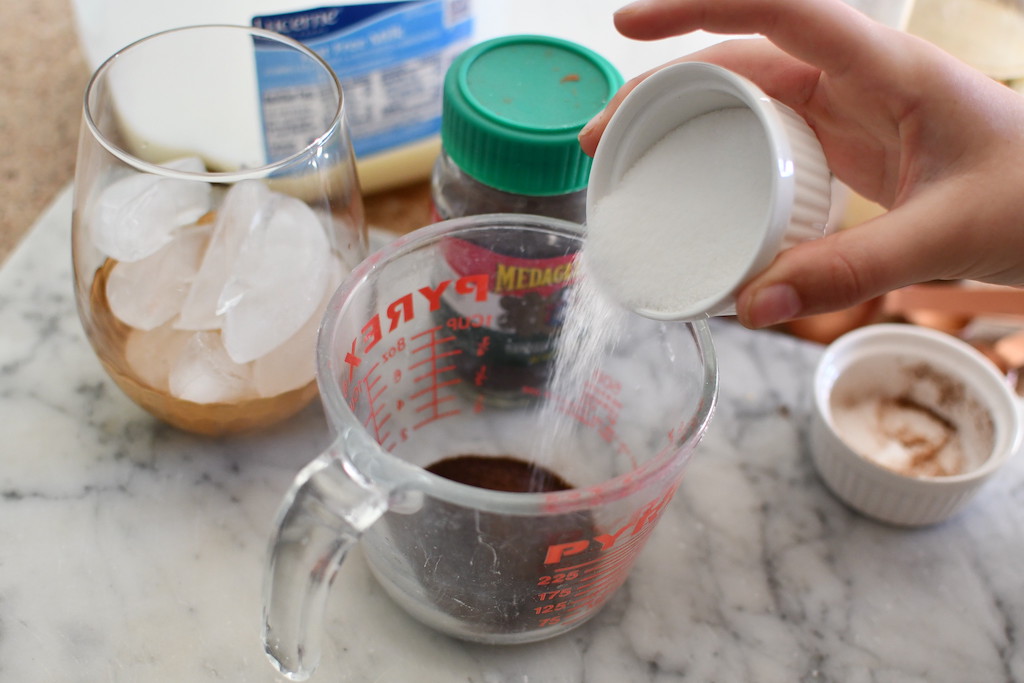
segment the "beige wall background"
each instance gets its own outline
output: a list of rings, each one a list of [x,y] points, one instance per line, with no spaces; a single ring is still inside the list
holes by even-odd
[[[72,12],[68,0],[0,0],[0,21],[6,28],[0,47],[0,171],[0,265],[4,262],[12,250],[55,196],[72,178],[77,140],[81,99],[89,74],[77,43]]]

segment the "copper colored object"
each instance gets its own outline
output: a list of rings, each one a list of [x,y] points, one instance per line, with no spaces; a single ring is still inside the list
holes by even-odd
[[[953,283],[912,285],[891,292],[885,296],[885,309],[887,313],[898,314],[917,314],[924,312],[941,313],[970,318],[980,314],[1020,316],[1024,325],[1024,289],[994,286],[964,286]]]
[[[783,329],[797,337],[822,344],[828,344],[849,331],[873,323],[888,321],[899,321],[937,330],[956,336],[964,337],[972,321],[985,315],[1007,321],[1012,327],[1014,320],[1019,319],[1021,331],[998,338],[971,338],[966,340],[992,360],[1016,387],[1018,393],[1024,395],[1024,289],[992,285],[946,282],[912,285],[896,290],[876,299],[836,312],[810,316],[785,323]]]
[[[1024,397],[1024,328],[1020,331],[1002,338],[994,343],[994,351],[1010,368],[1005,371],[1011,384],[1018,395]]]
[[[902,317],[909,323],[956,335],[962,331],[972,320],[971,316],[934,310],[924,309],[920,310],[906,310]]]
[[[1013,369],[1004,356],[997,351],[996,345],[991,342],[982,340],[970,341],[971,345],[992,361],[1004,374],[1008,373]]]
[[[785,328],[789,333],[806,340],[824,344],[828,344],[849,331],[878,321],[882,306],[882,298],[876,298],[843,310],[810,316],[794,320],[785,324]]]
[[[107,279],[116,262],[108,258],[97,271],[91,287],[89,305],[91,321],[95,332],[91,337],[94,341],[98,357],[108,373],[126,395],[157,418],[185,431],[208,436],[219,436],[244,432],[263,428],[292,416],[308,404],[318,394],[315,380],[297,389],[271,397],[255,398],[234,403],[217,403],[201,404],[176,398],[165,391],[150,386],[125,370],[127,364],[123,362],[125,342],[131,329],[115,317],[110,310],[105,294]]]
[[[958,283],[932,283],[909,286],[892,292],[885,297],[885,311],[891,314],[902,314],[908,321],[956,334],[962,332],[975,317],[991,316],[1011,321],[1019,319],[1022,330],[996,339],[967,339],[970,343],[990,358],[1017,388],[1019,394],[1024,365],[1024,289],[989,285],[966,285]]]
[[[1017,369],[1024,368],[1024,328],[1021,331],[1004,337],[994,343],[994,347],[996,352],[1012,367]]]

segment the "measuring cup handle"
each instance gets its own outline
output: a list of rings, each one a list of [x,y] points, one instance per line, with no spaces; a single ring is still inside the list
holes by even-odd
[[[291,680],[306,680],[318,666],[321,651],[320,642],[324,610],[330,585],[345,556],[359,538],[388,508],[388,494],[367,481],[351,468],[337,443],[300,471],[285,498],[278,515],[265,570],[263,639],[265,651],[276,668]]]

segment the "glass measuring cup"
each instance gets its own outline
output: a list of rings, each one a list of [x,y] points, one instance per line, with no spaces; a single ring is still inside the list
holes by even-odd
[[[487,259],[488,247],[518,239],[528,255],[539,245],[562,252],[571,265],[583,243],[580,225],[536,216],[496,214],[448,220],[419,230],[374,253],[350,275],[328,305],[317,346],[318,380],[324,407],[337,438],[298,474],[282,505],[269,551],[264,598],[264,645],[273,663],[291,679],[305,679],[319,663],[319,632],[330,582],[351,546],[359,540],[370,569],[393,599],[422,622],[458,638],[493,644],[525,643],[559,635],[591,618],[621,584],[680,481],[685,467],[710,419],[718,391],[717,367],[707,323],[659,322],[603,305],[568,304],[587,289],[569,266],[552,273],[535,272],[525,258],[508,274],[509,259]],[[547,327],[555,339],[547,375],[539,375],[536,362],[522,369],[520,389],[525,401],[508,401],[508,381],[495,396],[484,378],[493,370],[514,378],[512,359],[483,355],[486,365],[463,358],[488,347],[487,317],[506,314],[541,295],[562,299]],[[530,320],[531,342],[539,322]]]

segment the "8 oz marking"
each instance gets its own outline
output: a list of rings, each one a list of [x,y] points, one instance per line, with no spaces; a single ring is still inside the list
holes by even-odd
[[[400,352],[405,350],[406,346],[406,342],[404,337],[398,339],[395,345],[389,348],[383,352],[381,357],[383,362],[385,363],[392,359]]]

